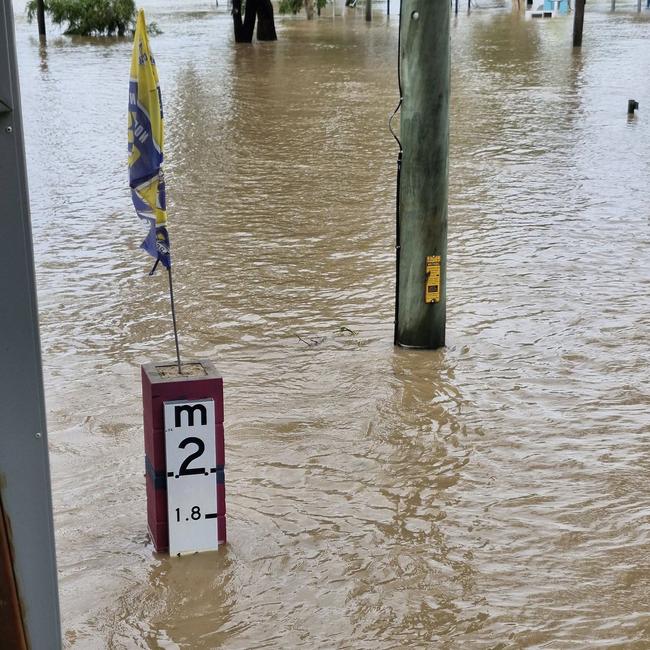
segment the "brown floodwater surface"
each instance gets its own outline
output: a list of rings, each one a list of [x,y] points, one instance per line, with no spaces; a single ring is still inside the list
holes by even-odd
[[[150,39],[159,68],[166,119],[166,174],[181,353],[214,361],[224,375],[227,453],[228,545],[220,551],[172,559],[154,553],[147,535],[139,365],[175,358],[165,274],[147,275],[153,261],[137,249],[145,233],[131,206],[126,167],[126,115],[131,43],[128,39],[70,38],[53,27],[44,48],[15,0],[16,23],[38,282],[63,626],[67,648],[399,648],[650,647],[650,391],[647,365],[650,336],[650,21],[624,5],[608,14],[609,1],[588,4],[583,51],[571,49],[572,18],[534,22],[485,3],[453,20],[447,348],[432,352],[393,348],[396,145],[386,124],[397,102],[397,15],[387,19],[379,5],[372,25],[365,24],[362,8],[334,18],[277,18],[278,42],[235,46],[226,2],[149,0],[144,7],[163,33]],[[635,118],[625,116],[630,97],[641,103]]]

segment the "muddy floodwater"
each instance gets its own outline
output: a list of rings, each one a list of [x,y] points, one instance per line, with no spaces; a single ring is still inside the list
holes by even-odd
[[[152,0],[142,4],[163,33],[153,38],[166,114],[166,175],[182,354],[214,361],[224,376],[229,544],[218,551],[172,559],[154,553],[147,532],[139,364],[174,358],[165,275],[147,276],[152,260],[137,248],[145,233],[132,208],[126,173],[126,117],[131,41],[68,38],[51,26],[47,47],[41,47],[16,0],[16,26],[31,199],[50,442],[59,579],[65,646],[74,649],[127,648],[650,648],[650,624],[650,13],[632,3],[588,2],[583,51],[571,50],[572,18],[531,22],[487,2],[452,21],[452,79],[447,348],[436,352],[393,348],[396,145],[386,125],[397,102],[397,17],[378,4],[372,25],[366,25],[362,8],[308,22],[302,17],[277,19],[279,42],[235,46],[226,2]],[[625,114],[631,97],[641,105],[634,119]]]

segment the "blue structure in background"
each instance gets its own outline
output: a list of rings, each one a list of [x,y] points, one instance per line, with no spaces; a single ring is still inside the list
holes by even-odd
[[[544,0],[544,11],[548,12],[556,10],[559,15],[567,15],[569,11],[569,0]]]

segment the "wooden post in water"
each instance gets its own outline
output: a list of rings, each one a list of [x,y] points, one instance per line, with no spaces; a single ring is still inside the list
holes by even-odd
[[[45,16],[45,11],[44,0],[37,0],[37,18],[39,37],[44,38],[46,37]]]
[[[2,503],[0,498],[0,637],[6,648],[11,648],[15,650],[27,650],[27,644],[22,616],[19,596],[14,574],[10,535],[6,525]]]
[[[450,1],[403,0],[402,8],[399,58],[402,99],[400,129],[403,154],[399,186],[397,238],[397,280],[395,344],[407,347],[434,349],[445,345],[446,300],[447,216],[450,67]]]
[[[369,23],[372,19],[372,3],[371,5],[372,0],[366,0],[365,11],[365,20]]]
[[[581,47],[582,43],[584,16],[585,0],[576,0],[575,3],[574,26],[573,33],[573,47]]]
[[[616,0],[611,0],[611,11],[614,12],[615,12],[616,2]]]

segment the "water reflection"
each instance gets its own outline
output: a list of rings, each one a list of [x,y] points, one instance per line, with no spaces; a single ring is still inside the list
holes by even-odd
[[[463,400],[453,381],[453,368],[444,352],[419,354],[421,363],[414,367],[411,353],[401,351],[392,356],[391,395],[381,402],[368,430],[369,447],[363,456],[375,460],[379,471],[369,482],[380,494],[365,499],[367,503],[381,503],[390,516],[377,523],[381,541],[378,545],[370,538],[364,538],[363,546],[370,549],[371,560],[362,571],[351,571],[353,586],[349,598],[353,620],[357,621],[355,638],[378,639],[407,644],[439,642],[460,629],[477,631],[487,615],[482,611],[467,612],[468,603],[480,605],[481,597],[477,595],[476,573],[471,549],[457,536],[458,522],[448,520],[448,514],[462,501],[461,490],[456,490],[472,453],[463,442],[465,427],[458,418],[463,409]]]
[[[44,39],[40,39],[39,44],[39,55],[41,70],[44,74],[48,72],[48,65],[47,58],[48,54],[47,49],[47,41]]]
[[[156,648],[177,648],[200,645],[204,647],[219,647],[232,635],[231,614],[237,600],[237,586],[233,571],[234,566],[229,549],[223,548],[216,552],[170,559],[163,557],[156,558],[154,566],[150,569],[146,583],[124,593],[111,609],[113,621],[109,621],[107,632],[108,647],[119,647],[128,646],[136,639],[141,640],[139,647]]]

